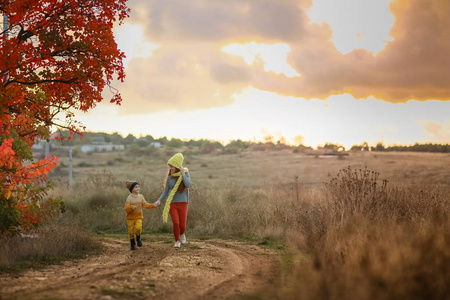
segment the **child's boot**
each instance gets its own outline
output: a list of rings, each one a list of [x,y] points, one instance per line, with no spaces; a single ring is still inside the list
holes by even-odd
[[[136,235],[137,246],[140,247],[142,247],[142,243],[140,237],[140,235]]]
[[[136,250],[136,246],[135,239],[134,238],[130,240],[131,246],[131,250]]]

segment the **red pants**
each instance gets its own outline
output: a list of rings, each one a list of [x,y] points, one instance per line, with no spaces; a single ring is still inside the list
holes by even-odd
[[[173,225],[173,232],[175,240],[175,241],[179,241],[180,239],[180,234],[184,234],[186,230],[186,225],[188,210],[188,204],[185,202],[180,202],[178,203],[171,203],[169,213],[171,217]]]

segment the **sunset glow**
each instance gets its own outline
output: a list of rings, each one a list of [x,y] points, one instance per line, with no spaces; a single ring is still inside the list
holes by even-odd
[[[373,145],[381,141],[387,144],[450,143],[450,118],[446,112],[450,111],[450,60],[448,56],[450,46],[448,42],[450,19],[441,12],[450,10],[449,1],[435,0],[424,6],[421,1],[383,0],[377,1],[365,0],[263,1],[229,1],[213,2],[204,0],[182,3],[176,1],[137,0],[130,2],[131,15],[121,27],[116,28],[116,41],[127,57],[124,62],[127,76],[124,83],[113,84],[122,94],[124,101],[120,107],[102,104],[88,114],[78,114],[90,131],[119,132],[123,134],[163,136],[190,139],[208,138],[225,142],[235,139],[262,141],[268,135],[293,143],[296,136],[304,136],[304,143],[314,147],[329,142],[338,143],[349,147],[366,141]]]

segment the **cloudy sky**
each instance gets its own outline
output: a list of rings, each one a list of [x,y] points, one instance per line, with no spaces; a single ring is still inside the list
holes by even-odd
[[[373,145],[381,141],[386,145],[424,143],[450,143],[450,4],[447,0],[169,0],[130,0],[131,15],[122,26],[116,28],[116,38],[119,48],[128,56],[124,62],[127,76],[124,83],[114,83],[124,98],[121,106],[101,104],[91,111],[78,117],[89,130],[128,134],[187,139],[207,138],[225,142],[236,139],[259,141],[270,135],[276,141],[283,137],[289,142],[295,143],[295,137],[302,136],[305,144],[314,147],[329,142],[341,144],[347,147],[366,141]]]

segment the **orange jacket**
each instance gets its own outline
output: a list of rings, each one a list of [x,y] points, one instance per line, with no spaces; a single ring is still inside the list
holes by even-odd
[[[127,213],[126,219],[128,220],[132,220],[143,219],[143,218],[142,208],[151,209],[156,207],[153,204],[147,203],[144,198],[143,195],[139,194],[136,197],[134,194],[130,194],[127,198],[125,204],[125,210]],[[133,208],[134,205],[137,208]]]

